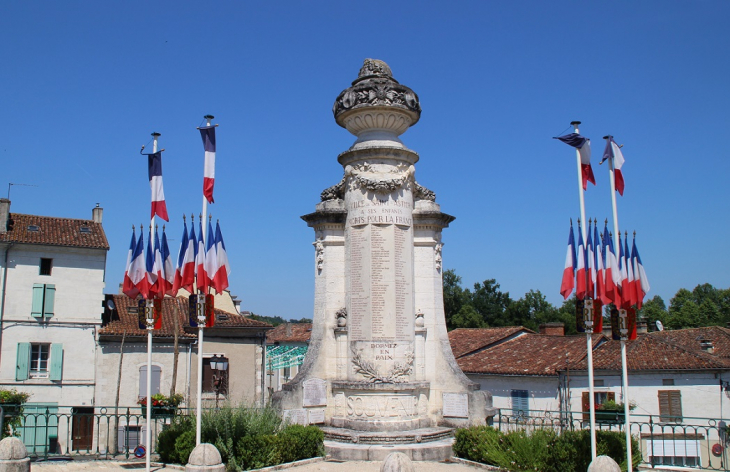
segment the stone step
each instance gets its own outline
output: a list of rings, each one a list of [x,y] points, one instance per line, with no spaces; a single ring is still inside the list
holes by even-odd
[[[333,460],[346,461],[384,461],[389,454],[395,452],[405,453],[413,461],[433,461],[440,462],[449,460],[452,456],[453,436],[435,441],[415,443],[376,444],[344,442],[329,440],[324,440],[325,451]]]
[[[396,444],[416,444],[433,442],[453,437],[453,429],[445,427],[432,427],[403,431],[365,431],[342,428],[328,427],[321,427],[324,433],[325,439],[341,443],[391,445]]]

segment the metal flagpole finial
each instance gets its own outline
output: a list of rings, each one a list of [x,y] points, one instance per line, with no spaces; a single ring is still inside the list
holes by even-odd
[[[607,226],[607,221],[608,221],[606,217],[605,222],[605,226]]]
[[[214,119],[214,116],[209,114],[208,114],[204,116],[204,120],[205,119],[209,121]]]
[[[636,236],[636,232],[634,229],[633,234],[633,235],[634,240]]]
[[[191,224],[194,223],[194,214],[191,213]]]
[[[570,219],[570,225],[572,228],[573,223],[572,216]]]
[[[581,219],[579,218],[578,217],[577,222],[577,223],[580,228],[581,224]]]
[[[186,221],[186,215],[184,214],[182,216],[185,224]]]
[[[610,135],[606,135],[602,138],[607,140],[612,138],[614,136]]]
[[[209,221],[212,221],[212,214],[209,214],[208,217],[209,217]]]
[[[153,136],[153,138],[156,138],[162,135],[158,132],[153,132],[152,131],[151,136]]]
[[[577,126],[581,124],[581,122],[579,121],[573,121],[569,124],[571,124],[571,126]]]

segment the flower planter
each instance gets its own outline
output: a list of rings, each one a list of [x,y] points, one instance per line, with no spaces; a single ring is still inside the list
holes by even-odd
[[[621,424],[625,423],[625,413],[620,411],[606,411],[596,410],[595,413],[596,422],[604,424]]]
[[[18,416],[20,413],[21,409],[21,405],[15,404],[1,404],[0,406],[2,406],[3,410],[3,416]]]
[[[177,407],[169,406],[152,406],[151,417],[154,418],[162,418],[173,417],[176,413]],[[142,416],[146,418],[147,412],[147,405],[141,405]]]

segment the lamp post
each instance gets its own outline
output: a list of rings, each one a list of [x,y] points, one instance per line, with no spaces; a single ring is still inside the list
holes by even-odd
[[[224,356],[215,354],[210,362],[211,368],[214,372],[213,377],[213,385],[215,389],[216,399],[216,409],[219,409],[219,395],[223,394],[227,396],[227,380],[228,358]]]

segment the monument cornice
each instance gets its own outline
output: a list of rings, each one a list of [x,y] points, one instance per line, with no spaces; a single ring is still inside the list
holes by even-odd
[[[445,228],[456,219],[456,217],[437,211],[414,210],[412,214],[414,227],[431,226],[436,226],[440,228]]]
[[[404,161],[409,164],[413,165],[419,161],[419,155],[414,151],[403,147],[387,146],[372,147],[355,149],[351,149],[343,152],[338,156],[337,160],[343,167],[354,164],[359,161],[369,160],[371,161],[379,159],[392,159]]]
[[[347,213],[346,210],[320,210],[309,214],[303,215],[300,218],[307,222],[310,227],[323,224],[336,224],[345,225]]]

